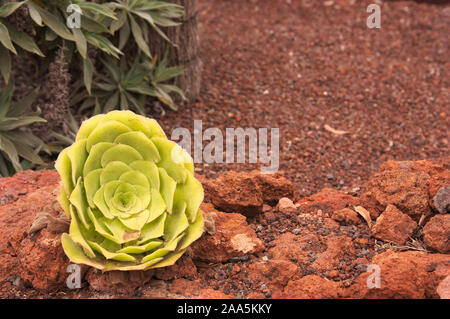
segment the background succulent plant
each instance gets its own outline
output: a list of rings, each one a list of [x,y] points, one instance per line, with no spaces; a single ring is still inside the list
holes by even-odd
[[[11,80],[8,85],[0,93],[0,177],[11,175],[18,171],[32,167],[34,165],[38,165],[45,166],[44,162],[38,154],[39,152],[44,151],[49,155],[50,151],[43,141],[33,134],[27,127],[33,123],[42,122],[46,122],[43,118],[39,117],[39,112],[30,112],[30,107],[35,98],[37,93],[37,89],[15,103],[11,103],[14,90],[14,86]]]
[[[72,105],[81,104],[77,111],[81,112],[97,103],[100,107],[96,107],[94,112],[102,112],[106,113],[115,109],[120,105],[120,109],[125,110],[131,109],[139,114],[144,115],[149,96],[157,98],[172,109],[178,110],[170,94],[172,92],[177,94],[183,99],[185,99],[184,92],[174,85],[167,84],[167,81],[171,80],[183,72],[183,68],[179,67],[168,67],[167,62],[167,58],[163,58],[158,64],[155,58],[151,61],[146,58],[142,59],[138,55],[129,70],[125,58],[116,64],[113,59],[109,58],[102,61],[104,67],[107,71],[107,75],[97,74],[97,81],[93,83],[91,96],[84,91],[74,97],[72,101]]]
[[[88,265],[105,271],[114,270],[141,270],[171,265],[182,255],[190,244],[201,236],[203,229],[203,218],[199,208],[203,198],[203,187],[194,177],[193,162],[191,157],[174,142],[167,139],[164,132],[155,120],[138,115],[130,111],[113,111],[109,113],[97,115],[83,122],[77,134],[75,143],[61,152],[55,165],[61,177],[61,184],[59,200],[66,213],[71,219],[69,234],[62,234],[62,244],[66,254],[72,262]]]

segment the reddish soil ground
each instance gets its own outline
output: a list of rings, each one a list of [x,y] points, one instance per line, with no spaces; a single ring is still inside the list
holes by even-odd
[[[387,162],[370,179],[365,193],[359,197],[332,189],[325,189],[318,193],[300,200],[295,205],[288,197],[293,197],[294,185],[279,175],[261,175],[258,171],[247,173],[231,171],[214,180],[202,178],[207,203],[201,204],[205,223],[205,232],[175,265],[155,270],[127,272],[116,271],[104,273],[85,267],[81,289],[70,289],[66,286],[67,268],[70,262],[62,250],[61,233],[68,232],[69,225],[56,199],[59,186],[58,175],[55,171],[21,172],[12,177],[0,179],[0,298],[302,298],[450,298],[450,195],[450,158],[446,157],[436,164],[428,161],[406,162]],[[377,266],[380,282],[376,289],[368,284],[372,271],[368,265]],[[357,215],[357,210],[364,213],[366,208],[370,215]]]
[[[164,298],[449,298],[450,262],[450,220],[448,195],[450,180],[449,141],[449,57],[450,7],[402,1],[382,3],[382,29],[370,30],[366,26],[368,0],[303,1],[299,0],[239,1],[200,0],[198,5],[204,67],[203,88],[199,101],[180,107],[179,113],[169,111],[158,119],[168,133],[177,126],[192,129],[194,120],[203,119],[203,128],[214,127],[280,127],[280,168],[288,179],[260,177],[233,171],[251,171],[257,165],[197,164],[196,169],[204,185],[208,203],[203,206],[207,232],[176,265],[147,273],[110,272],[102,275],[91,269],[87,271],[81,290],[69,290],[66,285],[68,259],[61,250],[60,233],[49,224],[35,232],[29,229],[42,211],[58,219],[61,209],[56,202],[58,179],[57,172],[23,172],[0,181],[0,298],[102,298],[125,297]],[[367,264],[379,265],[383,274],[380,290],[367,287]],[[440,161],[388,162],[374,175],[385,160],[411,160],[445,157]],[[354,211],[359,204],[371,214],[369,223]],[[340,136],[325,129],[325,125],[349,132]],[[340,192],[325,187],[346,191],[366,185],[364,191]],[[212,180],[224,171],[231,172],[226,177]],[[282,196],[294,199],[294,203],[285,200],[275,205]],[[282,188],[275,198],[267,199]]]
[[[374,1],[300,1],[282,0],[260,1],[215,1],[201,0],[199,4],[199,27],[204,68],[202,93],[198,101],[181,107],[179,113],[169,112],[160,119],[167,133],[176,127],[185,127],[193,131],[194,120],[203,119],[203,128],[270,127],[280,128],[280,169],[295,182],[298,196],[308,195],[326,186],[346,190],[360,185],[386,160],[412,160],[445,156],[449,151],[449,75],[450,57],[449,53],[450,11],[448,5],[433,5],[406,1],[381,3],[381,29],[367,29],[367,5]],[[197,164],[198,172],[214,178],[218,172],[229,170],[251,170],[256,166],[247,164]],[[324,129],[324,125],[349,132],[344,135],[336,135]]]

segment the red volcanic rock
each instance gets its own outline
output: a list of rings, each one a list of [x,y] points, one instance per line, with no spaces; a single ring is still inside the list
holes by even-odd
[[[436,194],[442,187],[450,185],[450,169],[444,169],[432,175],[431,176],[429,191],[429,194],[431,198],[435,196]]]
[[[257,238],[256,234],[246,221],[245,216],[235,213],[225,213],[215,210],[211,204],[203,204],[202,209],[205,220],[213,221],[215,232],[211,233],[205,232],[202,237],[192,244],[193,258],[209,262],[224,262],[234,257],[240,257],[261,251],[264,247],[262,242]]]
[[[341,260],[347,256],[354,256],[354,245],[350,237],[344,236],[338,236],[328,235],[326,242],[326,250],[318,254],[316,259],[312,265],[317,271],[324,272],[328,270],[332,270],[338,268]]]
[[[429,203],[433,209],[438,210],[435,206],[433,199],[439,190],[446,185],[450,185],[450,157],[446,157],[448,158],[443,158],[430,160],[412,161],[390,161],[386,162],[380,167],[380,171],[385,170],[397,170],[406,169],[410,170],[414,172],[420,171],[430,176],[429,182],[428,193],[430,198]]]
[[[205,198],[209,199],[217,209],[227,212],[238,212],[250,216],[260,213],[262,211],[263,201],[263,196],[261,191],[257,186],[256,180],[248,173],[231,171],[221,175],[217,179],[209,181],[203,184],[205,191]]]
[[[449,169],[450,157],[444,158],[430,160],[408,161],[387,161],[383,163],[380,167],[380,171],[388,170],[409,169],[416,171],[421,171],[432,176],[441,174]]]
[[[437,286],[444,278],[450,274],[450,259],[449,255],[441,254],[429,254],[422,252],[409,251],[405,252],[394,252],[390,250],[375,256],[370,263],[380,267],[380,288],[369,288],[367,284],[368,277],[373,276],[369,279],[370,283],[374,277],[374,273],[364,273],[360,275],[358,282],[345,291],[344,297],[377,299],[382,298],[438,298],[436,291]]]
[[[69,275],[67,268],[70,262],[65,255],[61,245],[60,234],[53,233],[45,228],[34,236],[29,236],[22,241],[18,256],[21,267],[20,277],[27,283],[31,284],[36,289],[46,292],[50,292],[55,290],[64,288],[66,280]]]
[[[371,229],[372,232],[375,237],[382,240],[386,242],[392,242],[399,245],[403,245],[407,240],[413,233],[417,228],[417,223],[408,216],[409,215],[404,214],[393,205],[388,205],[385,211],[377,218],[376,223]]]
[[[187,299],[185,298],[194,299],[229,299],[233,297],[222,292],[208,287],[204,287],[204,283],[197,279],[193,281],[181,278],[170,281],[166,281],[153,279],[139,289],[139,297],[143,298],[160,299]]]
[[[272,293],[272,298],[279,298],[282,296],[280,294],[289,281],[297,276],[299,272],[299,267],[293,263],[285,260],[276,260],[272,259],[264,262],[257,262],[249,265],[247,269],[248,275],[252,280],[262,284],[266,285]]]
[[[437,211],[442,214],[449,213],[450,213],[450,185],[445,185],[438,190],[436,194],[432,199],[431,202],[431,206]]]
[[[306,264],[310,258],[311,251],[307,248],[314,247],[319,247],[319,236],[313,233],[305,234],[295,235],[291,233],[285,233],[277,237],[273,242],[274,246],[269,249],[268,253],[272,255],[274,260],[278,260],[295,261],[296,264]]]
[[[115,294],[124,294],[132,296],[137,288],[144,285],[150,281],[154,273],[154,270],[140,271],[114,271],[102,272],[94,268],[90,268],[85,277],[86,280],[93,289],[100,292],[105,292]]]
[[[169,291],[168,282],[161,280],[154,279],[150,281],[144,286],[144,284],[141,289],[139,294],[141,298],[158,299],[167,299],[165,298],[178,299],[185,298],[183,295],[172,292]],[[176,281],[178,280],[173,280]]]
[[[37,171],[28,170],[20,172],[11,177],[0,178],[0,206],[7,204],[16,200],[20,197],[25,195],[45,186],[54,185],[58,184],[60,179],[58,173],[55,171],[48,170],[46,171]]]
[[[7,283],[8,278],[21,277],[35,287],[44,291],[56,289],[62,281],[61,272],[65,272],[65,262],[63,258],[62,249],[57,243],[57,235],[49,232],[30,234],[28,232],[35,219],[37,214],[44,212],[53,216],[59,216],[61,209],[56,200],[58,185],[57,181],[55,185],[45,186],[37,190],[29,187],[30,193],[22,195],[15,201],[0,207],[0,296],[8,297],[7,292],[3,288]],[[48,176],[44,173],[37,173],[32,176]],[[0,179],[2,185],[6,186],[4,179]],[[12,180],[8,178],[8,185],[13,184]],[[56,264],[50,264],[48,260],[52,261]],[[23,175],[19,175],[19,182]]]
[[[437,294],[439,295],[441,299],[450,299],[450,275],[448,275],[445,279],[441,281],[436,290]]]
[[[290,281],[284,289],[282,294],[282,298],[289,299],[333,299],[338,297],[339,286],[336,282],[314,275],[308,275],[296,280]]]
[[[355,225],[359,223],[360,219],[358,215],[354,210],[347,208],[342,208],[344,209],[337,210],[331,213],[331,218],[341,224],[346,225]]]
[[[366,187],[366,191],[361,198],[362,205],[370,212],[373,219],[377,218],[381,212],[383,212],[389,204],[393,204],[400,210],[418,222],[422,215],[429,215],[431,211],[428,204],[429,196],[430,175],[420,170],[412,170],[409,164],[399,164],[400,167],[391,168],[390,166],[382,166],[379,172],[371,177]]]
[[[155,269],[155,277],[159,279],[165,280],[169,280],[176,279],[184,277],[193,277],[197,274],[197,269],[191,258],[185,254],[173,265],[168,267],[159,268]]]
[[[316,211],[320,209],[324,212],[331,213],[334,211],[342,209],[351,206],[359,205],[359,199],[355,197],[330,188],[325,188],[318,193],[311,196],[305,198],[297,202],[297,206],[299,207],[300,211],[306,213]]]
[[[218,290],[202,286],[202,284],[199,280],[191,281],[184,279],[177,279],[168,284],[168,289],[169,293],[172,293],[182,297],[182,298],[203,299],[231,299],[232,297]],[[175,296],[171,296],[172,299]]]
[[[296,208],[294,204],[291,199],[287,198],[288,197],[284,197],[280,199],[276,207],[279,212],[283,213],[288,214],[294,211],[295,211]]]
[[[450,253],[450,214],[444,215],[437,215],[431,218],[426,224],[423,229],[423,239],[426,246],[431,249],[441,253]]]
[[[292,197],[294,192],[293,184],[285,178],[280,173],[272,174],[262,174],[258,171],[246,172],[238,172],[230,171],[220,175],[216,180],[211,180],[201,179],[205,190],[205,198],[212,202],[214,206],[223,211],[228,212],[238,212],[248,216],[252,216],[262,212],[263,203],[274,203],[283,197]]]
[[[284,197],[293,198],[295,189],[293,184],[287,179],[279,172],[272,174],[263,174],[256,170],[249,173],[255,178],[260,189],[262,193],[264,202],[270,204],[275,204],[279,200]]]
[[[366,225],[351,207],[361,205],[372,212],[377,209],[378,218],[372,229],[374,237],[402,244],[417,226],[414,219],[421,215],[410,211],[427,206],[446,184],[448,167],[438,162],[419,161],[415,162],[389,162],[384,164],[370,191],[374,197],[366,196],[366,203],[361,203],[360,199],[332,189],[326,189],[293,205],[286,197],[293,198],[290,189],[280,176],[251,173],[232,173],[230,188],[249,183],[241,191],[257,198],[265,212],[254,219],[248,218],[256,225],[249,225],[245,216],[238,213],[217,211],[212,204],[202,204],[206,232],[174,266],[143,272],[101,272],[90,268],[85,276],[88,284],[81,289],[67,290],[66,285],[68,261],[60,245],[60,233],[67,229],[68,221],[60,217],[61,210],[56,200],[59,180],[52,172],[28,172],[19,174],[12,178],[0,179],[0,272],[0,298],[10,298],[16,296],[64,296],[69,298],[104,297],[183,298],[235,298],[239,296],[256,298],[371,298],[448,298],[448,277],[450,273],[449,240],[449,214],[436,215],[428,221],[423,230],[423,239],[428,249],[446,254],[418,252],[384,252],[377,254]],[[361,273],[365,264],[377,264],[381,271],[381,288],[368,289],[367,282],[370,273]],[[264,251],[264,243],[268,248],[263,259],[244,258],[239,262],[228,263],[230,259]],[[395,203],[401,203],[410,213],[403,212]],[[272,208],[266,204],[278,202],[278,208]],[[212,195],[205,186],[207,197]],[[240,208],[249,206],[246,201]],[[441,206],[435,205],[437,212]]]

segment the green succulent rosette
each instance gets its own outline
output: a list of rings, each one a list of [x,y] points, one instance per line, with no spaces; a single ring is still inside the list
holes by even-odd
[[[201,183],[194,178],[193,159],[173,141],[168,140],[164,132],[155,120],[138,115],[130,111],[113,111],[106,114],[97,115],[83,122],[78,132],[74,143],[60,153],[55,166],[61,178],[59,201],[71,221],[69,232],[62,235],[62,246],[69,259],[75,263],[88,265],[105,271],[116,270],[142,270],[172,265],[185,251],[190,244],[200,237],[203,232],[203,217],[199,208],[204,196]]]

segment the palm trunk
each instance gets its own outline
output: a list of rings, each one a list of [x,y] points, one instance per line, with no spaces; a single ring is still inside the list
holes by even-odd
[[[179,21],[181,24],[177,27],[173,27],[163,30],[175,46],[173,46],[169,43],[157,35],[155,31],[151,31],[150,36],[150,40],[152,53],[162,58],[168,48],[170,65],[181,65],[185,67],[185,72],[176,78],[174,84],[181,88],[187,97],[188,101],[192,101],[196,99],[200,93],[202,64],[200,59],[199,48],[199,40],[197,26],[197,0],[167,0],[170,2],[182,5],[185,10],[184,16]]]

